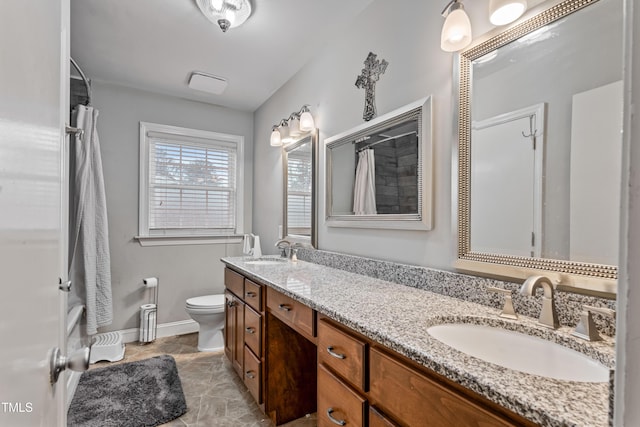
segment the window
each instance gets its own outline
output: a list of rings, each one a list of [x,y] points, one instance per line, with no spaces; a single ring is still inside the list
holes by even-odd
[[[312,178],[312,161],[311,152],[298,149],[289,152],[287,160],[287,177],[288,181],[287,186],[287,228],[289,234],[297,235],[310,236],[311,232]]]
[[[212,132],[140,122],[140,211],[138,240],[144,245],[222,242],[236,241],[242,233],[243,137]]]

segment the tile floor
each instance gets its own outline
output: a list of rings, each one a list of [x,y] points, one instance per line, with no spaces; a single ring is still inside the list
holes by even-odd
[[[205,353],[197,351],[197,334],[190,334],[157,339],[155,342],[145,345],[131,343],[126,345],[125,358],[120,363],[139,360],[163,354],[172,355],[176,361],[188,409],[183,416],[160,427],[274,427],[273,423],[263,414],[223,353]],[[315,413],[283,425],[283,427],[316,427],[317,423]],[[108,366],[109,362],[100,362],[91,366],[93,368]]]

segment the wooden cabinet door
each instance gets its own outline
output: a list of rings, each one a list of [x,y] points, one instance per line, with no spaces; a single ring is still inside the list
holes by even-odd
[[[231,362],[236,372],[243,377],[244,338],[244,302],[228,291],[225,291],[225,326],[224,330],[225,344],[225,353],[227,357]]]
[[[245,303],[238,298],[234,298],[235,308],[235,327],[233,348],[234,346],[233,354],[234,356],[232,361],[234,368],[239,375],[243,377],[244,367],[244,321]]]
[[[234,305],[234,296],[229,291],[225,291],[225,316],[224,339],[224,344],[225,354],[228,360],[232,362],[234,358],[233,351],[234,350],[236,323],[235,321],[236,317]]]

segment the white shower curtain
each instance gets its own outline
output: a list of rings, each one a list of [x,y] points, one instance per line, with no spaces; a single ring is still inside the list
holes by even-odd
[[[356,175],[354,189],[354,199],[353,210],[356,215],[369,215],[377,213],[376,207],[375,174],[375,158],[373,149],[366,149],[359,152],[359,158],[356,170]]]
[[[74,109],[75,126],[84,130],[83,136],[75,138],[71,145],[70,200],[70,269],[69,274],[72,284],[69,306],[83,304],[86,308],[86,334],[92,335],[97,333],[97,328],[111,324],[113,315],[106,201],[99,141],[96,126],[98,111],[91,107],[80,105]]]

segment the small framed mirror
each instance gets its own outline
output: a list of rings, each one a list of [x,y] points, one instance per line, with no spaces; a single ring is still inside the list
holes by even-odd
[[[326,178],[326,224],[332,227],[379,228],[416,230],[430,230],[432,226],[432,98],[427,97],[325,140]]]
[[[283,216],[283,237],[292,243],[300,243],[317,247],[316,199],[317,175],[317,150],[318,130],[316,129],[306,136],[283,147],[283,179],[284,199]]]
[[[610,297],[616,294],[622,155],[622,116],[623,110],[622,59],[623,0],[549,0],[507,29],[499,29],[479,39],[459,55],[459,86],[458,145],[453,161],[458,170],[457,218],[458,222],[458,256],[455,266],[460,270],[511,279],[523,279],[534,274],[548,275],[559,289]]]

